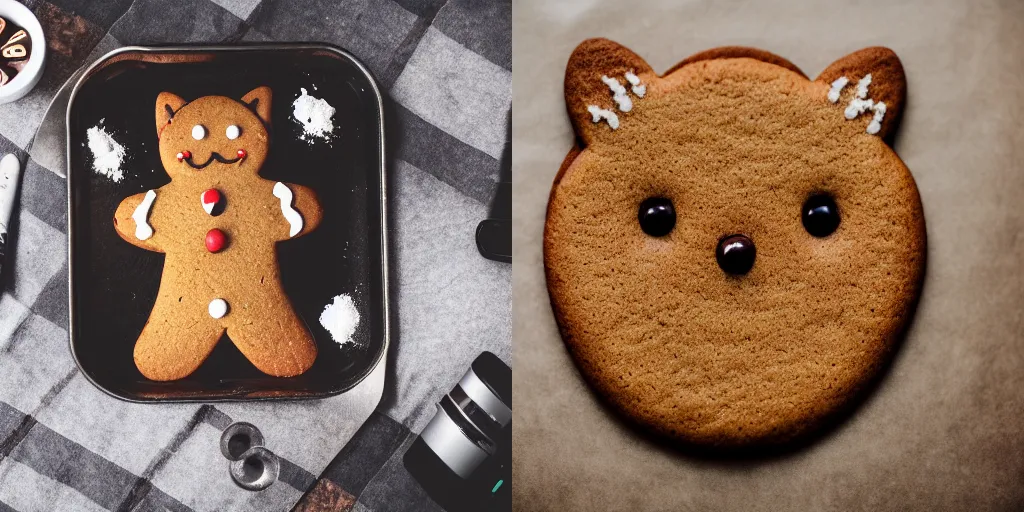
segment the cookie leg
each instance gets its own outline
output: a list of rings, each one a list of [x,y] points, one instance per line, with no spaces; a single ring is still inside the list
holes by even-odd
[[[209,355],[225,330],[208,315],[206,305],[183,294],[177,294],[162,288],[150,316],[134,348],[134,359],[137,367],[146,378],[157,381],[166,381],[184,378],[197,369]]]
[[[238,316],[228,330],[228,336],[242,353],[260,370],[269,375],[280,377],[289,377],[303,374],[313,363],[317,354],[316,344],[305,324],[294,311],[282,293],[279,297],[266,299],[252,302],[259,304],[270,304],[264,309],[253,308],[229,313]]]

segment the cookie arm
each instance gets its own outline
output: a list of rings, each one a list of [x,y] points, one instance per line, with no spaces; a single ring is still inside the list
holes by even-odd
[[[137,247],[156,252],[164,252],[157,241],[159,238],[155,236],[155,231],[150,224],[149,214],[153,203],[156,199],[155,192],[150,191],[126,197],[118,206],[114,214],[113,223],[116,231],[121,238]],[[136,219],[142,219],[146,226],[140,226]]]
[[[293,219],[288,210],[297,212],[302,226],[294,235],[288,234],[283,239],[287,239],[302,236],[316,229],[322,219],[322,209],[315,192],[310,188],[300,185],[288,183],[277,183],[274,195],[280,199],[282,212],[290,227],[293,226]],[[286,187],[283,190],[280,186]]]

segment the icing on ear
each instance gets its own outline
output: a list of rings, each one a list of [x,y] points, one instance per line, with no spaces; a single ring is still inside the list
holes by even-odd
[[[901,62],[891,49],[880,47],[872,47],[860,50],[838,60],[823,71],[815,81],[829,85],[829,91],[826,98],[828,102],[843,106],[843,119],[854,120],[862,119],[861,114],[872,113],[865,129],[867,133],[876,134],[888,141],[898,126],[906,97],[906,80]],[[847,88],[851,83],[857,84],[853,87]]]
[[[585,146],[612,133],[628,122],[629,113],[634,109],[637,101],[643,98],[648,92],[646,83],[657,77],[653,70],[644,60],[628,49],[612,41],[598,38],[586,40],[575,49],[566,68],[565,83],[565,100],[574,130]]]
[[[170,123],[175,113],[187,103],[184,99],[170,92],[160,92],[157,97],[155,107],[155,117],[157,133],[159,137],[166,125]]]
[[[632,69],[631,71],[625,73],[624,76],[631,85],[631,91],[639,98],[643,98],[646,93],[646,85],[643,85],[639,77],[633,73]]]
[[[619,117],[611,110],[603,109],[595,105],[589,105],[587,111],[591,113],[593,122],[598,123],[603,120],[607,121],[609,127],[613,130],[619,129]]]
[[[829,92],[827,96],[828,100],[832,103],[837,103],[840,97],[841,92],[844,87],[849,83],[849,77],[843,76],[831,83]]]
[[[611,78],[605,75],[600,78],[609,88],[613,95],[613,100],[616,104],[619,110],[623,112],[629,112],[632,108],[632,101],[629,97],[625,87],[615,78]],[[587,110],[591,110],[589,106]]]

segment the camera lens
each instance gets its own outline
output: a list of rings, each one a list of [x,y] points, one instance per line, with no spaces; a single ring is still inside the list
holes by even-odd
[[[504,501],[511,484],[511,369],[494,354],[485,351],[472,364],[470,368],[450,392],[439,401],[435,415],[407,451],[404,458],[406,468],[436,502],[449,510],[490,510]]]

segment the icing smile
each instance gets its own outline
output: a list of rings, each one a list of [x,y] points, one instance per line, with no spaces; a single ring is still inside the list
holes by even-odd
[[[225,158],[217,152],[212,152],[210,156],[206,162],[201,164],[197,164],[193,162],[191,153],[185,156],[181,159],[194,169],[198,170],[202,169],[211,164],[215,160],[221,163],[228,164],[232,164],[240,161],[243,158],[240,154],[237,158],[229,159]]]

